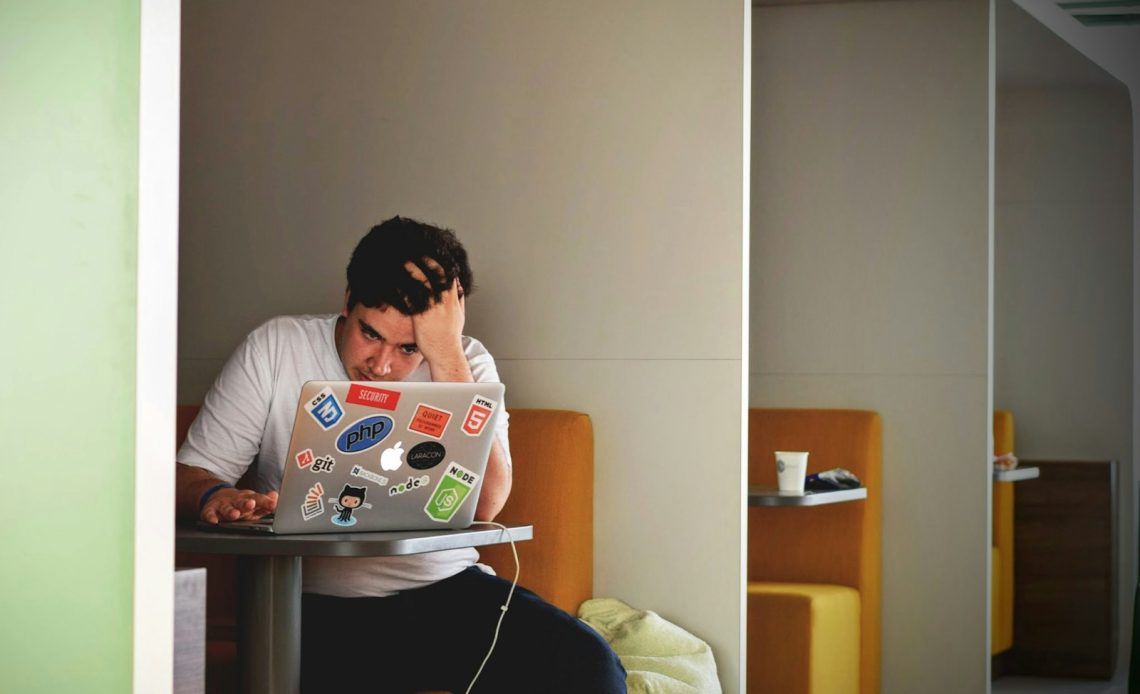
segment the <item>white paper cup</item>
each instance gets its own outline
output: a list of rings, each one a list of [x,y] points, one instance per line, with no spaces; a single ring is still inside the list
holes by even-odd
[[[775,451],[778,489],[782,492],[803,492],[807,466],[808,452]]]

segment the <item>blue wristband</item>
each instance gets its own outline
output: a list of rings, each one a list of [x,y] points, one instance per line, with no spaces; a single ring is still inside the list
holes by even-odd
[[[199,503],[199,511],[200,513],[211,496],[218,491],[225,488],[232,488],[235,486],[225,482],[221,482],[211,487],[204,492],[200,498]]]

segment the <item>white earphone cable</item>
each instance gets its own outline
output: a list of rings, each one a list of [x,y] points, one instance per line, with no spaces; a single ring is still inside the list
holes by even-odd
[[[500,607],[501,612],[496,625],[492,641],[487,653],[466,690],[465,694],[470,694],[477,680],[494,650],[499,634],[503,619],[506,614],[518,582],[520,571],[520,564],[514,540],[507,527],[499,523],[488,521],[474,523],[474,525],[486,524],[498,527],[507,535],[515,562],[515,574],[505,602]]]

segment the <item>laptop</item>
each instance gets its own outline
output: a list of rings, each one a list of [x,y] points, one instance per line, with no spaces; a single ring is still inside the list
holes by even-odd
[[[281,534],[324,533],[466,528],[472,523],[497,422],[501,415],[504,386],[498,383],[352,382],[309,381],[301,389],[276,512],[255,521],[231,521],[215,525],[199,522],[200,527]]]

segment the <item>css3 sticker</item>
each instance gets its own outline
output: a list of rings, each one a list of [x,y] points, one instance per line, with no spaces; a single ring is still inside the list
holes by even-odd
[[[326,431],[339,422],[344,413],[343,408],[329,387],[326,387],[310,400],[306,408],[315,421]]]
[[[336,448],[343,453],[350,454],[357,454],[376,446],[390,434],[393,428],[393,419],[386,415],[374,415],[358,420],[344,429],[336,440]]]
[[[475,484],[479,479],[479,475],[463,467],[457,463],[453,462],[448,465],[447,472],[440,480],[435,490],[424,508],[425,512],[432,520],[444,523],[450,521],[468,497]]]

